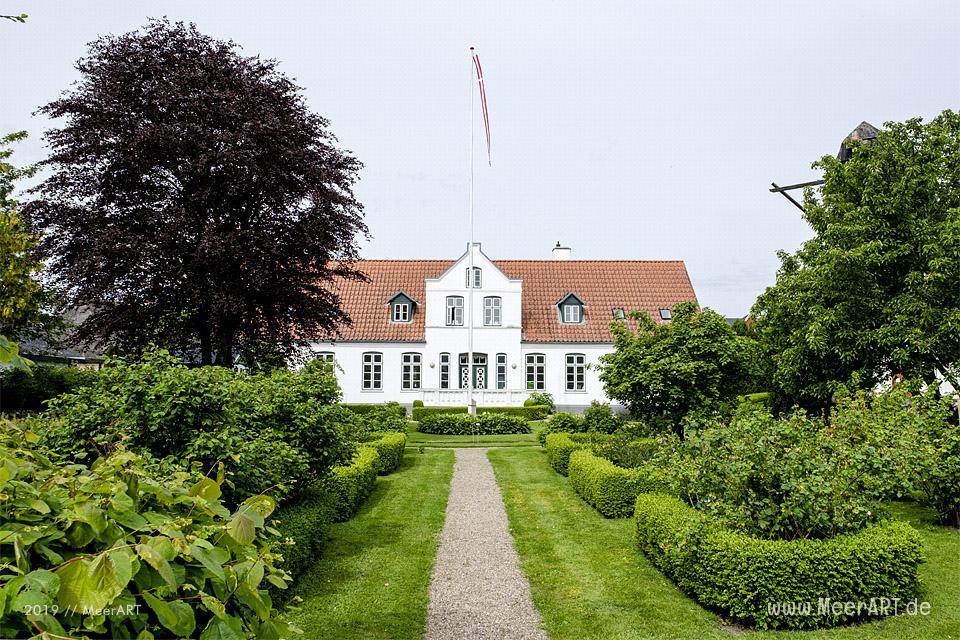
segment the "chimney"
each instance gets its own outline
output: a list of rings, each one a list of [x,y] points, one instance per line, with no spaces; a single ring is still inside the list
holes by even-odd
[[[558,241],[556,245],[552,250],[553,260],[569,260],[571,256],[571,249],[568,247],[562,247]]]

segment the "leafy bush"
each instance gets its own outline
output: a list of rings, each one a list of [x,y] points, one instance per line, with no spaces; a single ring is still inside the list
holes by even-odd
[[[531,428],[527,420],[522,417],[498,413],[486,413],[474,417],[466,414],[436,414],[425,417],[420,423],[419,430],[423,433],[450,435],[490,435],[531,433]]]
[[[605,433],[613,433],[624,425],[624,420],[615,414],[608,403],[601,403],[595,400],[584,410],[583,419],[586,425],[586,430],[594,432]]]
[[[331,498],[320,485],[313,485],[298,494],[294,500],[278,509],[273,515],[272,524],[277,528],[284,539],[290,538],[294,543],[281,549],[283,558],[280,565],[295,580],[314,564],[321,555],[326,542],[329,529],[334,517]],[[270,589],[274,599],[283,599],[284,593],[275,589]]]
[[[251,497],[231,514],[220,501],[220,481],[118,447],[111,456],[97,460],[92,466],[64,464],[37,445],[38,436],[11,423],[0,426],[0,486],[5,497],[0,503],[0,584],[4,585],[0,608],[5,635],[22,638],[37,633],[104,638],[169,636],[186,637],[275,638],[288,629],[276,619],[265,584],[285,588],[289,576],[274,565],[277,533],[263,522],[274,509],[274,501],[266,496]],[[115,613],[106,617],[96,612],[111,607]]]
[[[390,402],[379,404],[347,404],[341,405],[352,412],[359,414],[364,414],[372,412],[376,413],[385,411],[402,419],[406,419],[407,411],[405,407],[395,402]]]
[[[547,423],[538,433],[538,439],[542,447],[545,443],[546,436],[552,433],[577,433],[586,431],[586,424],[582,417],[566,412],[560,412],[552,414]]]
[[[654,438],[634,438],[625,433],[615,433],[607,440],[594,445],[594,453],[598,456],[606,459],[620,467],[627,468],[638,468],[647,466],[657,452],[658,444]]]
[[[412,406],[415,407],[423,407],[424,405],[423,401],[419,399],[417,399],[413,401]]]
[[[494,413],[501,414],[519,416],[529,420],[540,420],[546,417],[549,411],[546,406],[528,406],[522,407],[477,407],[477,415]],[[437,415],[462,414],[468,413],[468,407],[421,407],[412,408],[412,419],[419,422],[430,416]]]
[[[376,438],[363,444],[373,448],[378,452],[379,460],[378,458],[377,472],[381,475],[386,475],[391,473],[399,467],[402,461],[406,444],[407,438],[405,433],[390,432],[372,434]]]
[[[79,369],[75,367],[64,367],[39,365],[30,369],[12,368],[0,370],[0,411],[9,413],[20,412],[39,412],[45,410],[47,401],[65,393],[70,393],[90,384],[95,380],[97,373],[91,370]]]
[[[671,483],[666,474],[650,465],[637,469],[628,469],[617,466],[609,460],[597,456],[588,450],[578,450],[571,453],[568,464],[569,481],[572,488],[588,503],[608,518],[619,518],[632,516],[637,494],[649,492],[662,492],[667,493],[671,491]]]
[[[360,446],[350,464],[333,467],[326,478],[322,482],[323,489],[330,498],[330,504],[332,508],[335,522],[344,522],[354,515],[359,507],[372,491],[375,485],[378,469],[380,464],[379,455],[376,449],[366,446]]]
[[[235,485],[228,497],[239,499],[269,489],[281,498],[289,493],[292,482],[304,487],[340,460],[351,456],[356,426],[353,413],[333,404],[339,400],[339,390],[331,371],[320,362],[312,362],[296,373],[280,369],[267,374],[247,375],[219,367],[187,368],[165,352],[157,350],[146,353],[141,361],[109,360],[92,384],[51,401],[47,426],[42,431],[48,443],[59,450],[86,452],[89,457],[109,450],[121,442],[130,449],[158,456],[193,457],[208,467],[221,461],[227,465],[228,476]]]
[[[817,610],[821,597],[834,602],[869,602],[873,599],[916,599],[920,590],[918,568],[923,559],[922,542],[918,533],[906,523],[893,521],[872,525],[855,534],[847,534],[824,540],[766,540],[727,530],[706,516],[672,496],[642,492],[637,497],[634,516],[638,544],[648,558],[681,588],[704,606],[719,609],[732,618],[762,628],[813,628],[848,623],[868,614],[863,610],[852,615]],[[779,603],[809,604],[811,615],[780,615],[767,607]]]
[[[553,412],[555,408],[553,395],[549,393],[540,391],[535,391],[528,396],[524,403],[524,406],[546,406],[549,412]]]

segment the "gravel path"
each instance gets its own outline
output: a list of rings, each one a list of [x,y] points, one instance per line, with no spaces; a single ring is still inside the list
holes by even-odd
[[[458,639],[549,640],[542,628],[540,617],[533,605],[528,581],[519,569],[519,558],[514,548],[502,499],[485,449],[455,449],[456,459],[446,513],[446,518],[431,582],[426,640],[451,640]]]

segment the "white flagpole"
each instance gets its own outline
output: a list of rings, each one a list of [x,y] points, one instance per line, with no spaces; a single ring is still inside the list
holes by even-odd
[[[474,360],[473,327],[474,323],[473,310],[474,259],[473,255],[474,233],[474,158],[475,154],[474,143],[474,101],[475,91],[474,86],[475,64],[473,57],[475,48],[470,46],[470,188],[469,221],[468,270],[466,279],[468,298],[467,312],[468,320],[468,361],[467,365],[468,379],[468,415],[476,415],[476,407],[474,395]]]

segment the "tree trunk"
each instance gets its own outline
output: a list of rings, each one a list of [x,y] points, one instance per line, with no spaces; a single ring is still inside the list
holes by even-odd
[[[207,366],[213,364],[212,355],[212,345],[209,322],[205,314],[202,314],[200,321],[200,330],[199,328],[200,338],[201,365]]]

